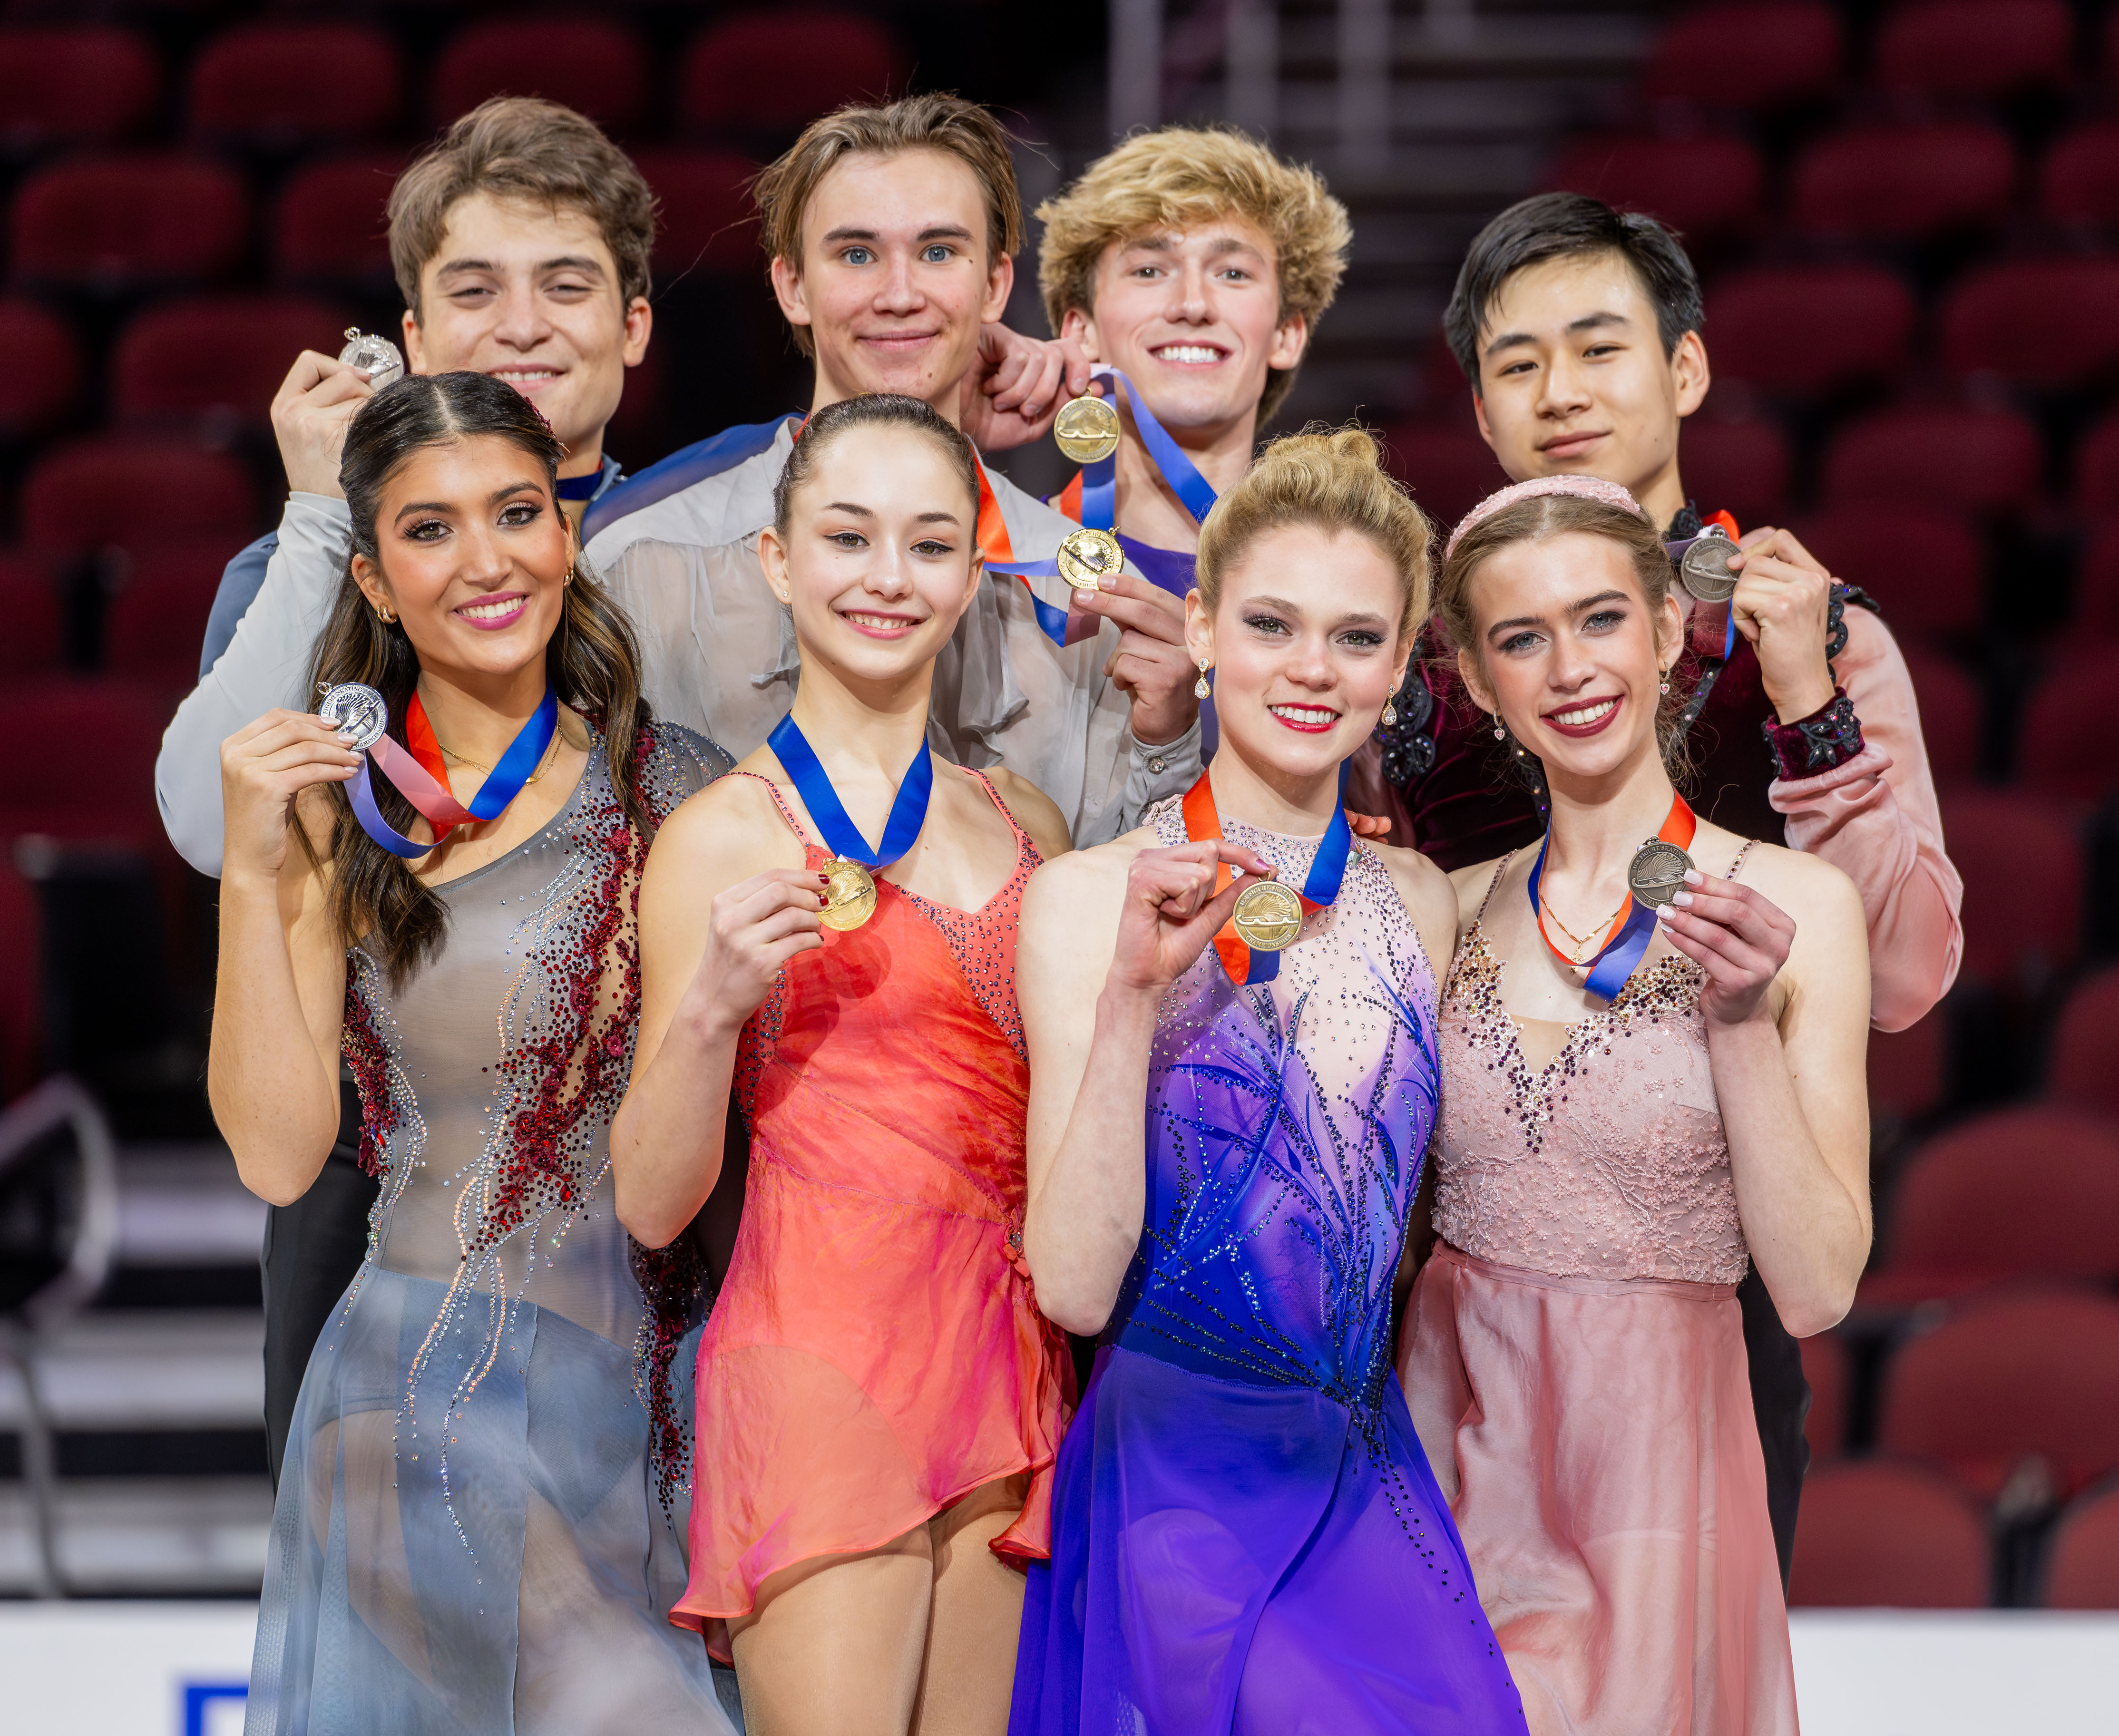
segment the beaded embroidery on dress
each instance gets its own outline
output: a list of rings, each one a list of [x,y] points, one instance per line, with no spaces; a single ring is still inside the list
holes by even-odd
[[[246,1729],[253,1733],[339,1729],[508,1733],[576,1730],[612,1712],[725,1729],[707,1661],[665,1623],[682,1582],[689,1378],[678,1346],[704,1312],[702,1269],[689,1249],[651,1252],[631,1242],[615,1217],[607,1131],[628,1078],[639,1006],[636,893],[649,841],[626,822],[598,736],[575,792],[545,829],[497,860],[435,889],[449,913],[443,950],[395,991],[364,948],[350,948],[344,1049],[364,1100],[362,1160],[384,1183],[371,1220],[369,1253],[314,1353],[299,1397],[276,1506]],[[673,725],[644,729],[635,777],[652,825],[728,766],[718,748]]]

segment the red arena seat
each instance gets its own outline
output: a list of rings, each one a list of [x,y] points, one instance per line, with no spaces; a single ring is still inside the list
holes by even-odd
[[[2054,1609],[2119,1610],[2119,1487],[2110,1487],[2084,1496],[2062,1514],[2053,1534],[2046,1566],[2043,1605]]]
[[[1977,775],[1984,705],[1979,687],[1959,663],[1915,641],[1908,642],[1901,627],[1899,631],[1901,652],[1913,683],[1923,741],[1931,770],[1938,784],[1946,785],[1968,781]],[[1889,618],[1898,627],[1894,613]]]
[[[622,23],[586,16],[512,19],[471,25],[457,34],[443,52],[434,73],[430,102],[435,124],[445,127],[492,95],[542,96],[585,113],[607,129],[624,132],[640,122],[647,105],[650,82],[646,53],[638,36]]]
[[[726,151],[641,150],[633,158],[659,201],[654,265],[658,276],[665,280],[689,271],[732,275],[763,271],[756,214],[747,189],[756,167],[747,158]]]
[[[2047,1104],[1997,1111],[1957,1125],[1922,1146],[1908,1161],[1893,1188],[1885,1260],[1862,1280],[1861,1302],[1869,1307],[1902,1308],[1954,1297],[1998,1281],[2024,1277],[2103,1281],[2119,1278],[2119,1123],[2089,1111]],[[2007,1208],[1996,1210],[1996,1177],[2006,1176]]]
[[[160,81],[159,65],[149,44],[128,31],[100,25],[0,29],[0,144],[17,153],[59,145],[119,144],[136,136],[152,117]]]
[[[1827,1331],[1797,1341],[1803,1373],[1811,1393],[1805,1424],[1805,1437],[1815,1463],[1837,1457],[1844,1445],[1850,1386],[1849,1359],[1845,1343],[1836,1333]]]
[[[1991,1555],[1988,1530],[1982,1515],[1945,1479],[1921,1465],[1871,1459],[1816,1467],[1805,1479],[1787,1598],[1790,1607],[1968,1609],[1983,1607],[1988,1600]]]
[[[332,141],[371,138],[386,131],[396,119],[401,99],[401,73],[396,45],[387,34],[354,23],[262,23],[232,29],[207,45],[192,65],[189,82],[189,123],[193,134],[279,150]]]
[[[40,912],[35,888],[8,863],[0,863],[0,1102],[10,1102],[31,1086],[40,1075],[42,1007]]]
[[[1476,430],[1454,421],[1444,424],[1419,422],[1401,424],[1386,431],[1384,439],[1387,462],[1424,510],[1440,525],[1449,525],[1488,494],[1508,484],[1509,479]]]
[[[738,137],[791,132],[816,116],[850,101],[879,100],[902,93],[904,62],[897,41],[886,25],[869,17],[823,8],[800,7],[737,14],[708,25],[689,45],[679,73],[677,102],[679,126],[693,133]]]
[[[2119,367],[2119,257],[2011,261],[1969,274],[1953,287],[1941,312],[1942,347],[1945,364],[1956,373],[1992,373],[2016,383],[2050,387],[2084,385],[2111,376]],[[2056,331],[2067,334],[2064,342],[2054,341]]]
[[[2019,750],[2019,780],[2027,789],[2065,802],[2094,803],[2119,786],[2119,762],[2112,752],[2113,720],[2119,715],[2119,648],[2099,647],[2063,661],[2033,693],[2023,716]]]
[[[2119,640],[2119,515],[2108,516],[2093,531],[2077,569],[2073,609],[2068,625],[2069,632],[2079,642],[2106,642]]]
[[[248,199],[243,180],[218,164],[177,155],[143,154],[54,164],[30,176],[16,197],[12,215],[12,259],[18,279],[110,292],[158,281],[212,278],[230,268],[241,252],[246,234]]]
[[[1875,266],[1848,264],[1803,267],[1767,267],[1734,274],[1718,282],[1707,303],[1709,351],[1716,378],[1746,381],[1765,390],[1805,398],[1823,396],[1850,385],[1894,377],[1906,365],[1915,317],[1913,297],[1900,276]]]
[[[1824,491],[1828,504],[1913,502],[1992,512],[2020,512],[2033,504],[2040,489],[2041,451],[2037,432],[2027,419],[2010,411],[1942,406],[1886,409],[1845,425],[1832,443],[1825,461]]]
[[[1650,99],[1700,99],[1718,108],[1732,99],[1741,106],[1760,110],[1829,95],[1838,83],[1843,53],[1843,29],[1836,11],[1816,0],[1739,0],[1739,3],[1712,4],[1689,11],[1673,21],[1658,39],[1642,76],[1641,91]],[[1719,68],[1741,67],[1743,75],[1732,93],[1719,90]]]
[[[1930,1112],[1942,1102],[1948,1087],[1949,1022],[1940,1012],[1932,1012],[1907,1030],[1890,1034],[1871,1030],[1868,1039],[1866,1071],[1871,1115],[1910,1120]]]
[[[234,296],[196,299],[156,306],[135,318],[117,345],[113,368],[114,409],[122,419],[149,419],[219,416],[262,426],[267,422],[271,400],[299,352],[306,348],[334,355],[341,346],[347,319],[343,313],[313,299],[289,297]]]
[[[2075,27],[2072,15],[2063,0],[1917,0],[1888,16],[1878,34],[1875,51],[1878,81],[1889,90],[1948,96],[2001,96],[2030,86],[2062,84],[2068,80]]]
[[[115,546],[141,553],[181,538],[221,536],[232,549],[253,534],[253,509],[250,483],[240,463],[226,454],[178,443],[102,437],[72,442],[43,459],[30,473],[23,489],[21,513],[26,544],[35,552],[63,557]]]
[[[281,196],[275,218],[273,248],[276,273],[283,281],[379,289],[393,280],[387,243],[387,201],[405,160],[401,153],[380,153],[341,157],[308,165],[290,177]]]
[[[2075,449],[2074,503],[2078,512],[2089,515],[2119,512],[2119,415],[2112,415],[2095,425],[2081,438]]]
[[[2039,173],[2038,204],[2042,214],[2052,221],[2067,224],[2119,225],[2119,120],[2092,121],[2060,140],[2047,153]]]
[[[196,682],[202,642],[229,552],[225,539],[202,539],[158,549],[138,557],[109,607],[105,623],[104,664],[109,674],[160,686],[178,695],[186,692]]]
[[[1797,529],[1801,539],[1836,577],[1865,589],[1878,599],[1899,637],[1950,637],[1975,632],[1985,616],[1985,556],[1980,539],[1962,514],[1936,505],[1906,505],[1871,497],[1809,516]]]
[[[26,299],[0,299],[0,356],[7,357],[7,367],[0,371],[0,435],[16,437],[45,431],[73,406],[83,371],[79,348],[70,326],[49,310]]]
[[[1940,806],[1949,853],[1963,880],[1964,977],[2002,988],[2020,984],[2034,988],[2073,962],[2079,951],[2083,891],[2081,840],[2065,809],[2044,797],[2012,790],[1960,789],[1944,794]]]
[[[1785,437],[1778,424],[1766,419],[1712,419],[1696,414],[1684,425],[1682,445],[1685,479],[1699,500],[1732,513],[1742,527],[1779,521],[1784,513],[1791,462]]]
[[[1982,1499],[1991,1500],[2015,1466],[2033,1456],[2042,1458],[2063,1498],[2119,1466],[2119,1300],[2093,1291],[2053,1290],[1968,1299],[1935,1329],[1906,1343],[1894,1354],[1885,1372],[1878,1439],[1881,1449],[1929,1459]]]
[[[1862,127],[1831,135],[1812,146],[1794,168],[1792,208],[1798,228],[1825,234],[1908,239],[1998,221],[2010,208],[2016,174],[2015,155],[2007,137],[1993,127],[1972,122],[1903,127]]]
[[[56,671],[61,661],[62,627],[58,594],[49,573],[40,562],[16,552],[0,553],[0,622],[5,622],[5,632],[0,632],[0,675],[9,677]]]
[[[2058,1101],[2092,1106],[2119,1118],[2119,966],[2111,966],[2076,985],[2061,1012],[2054,1035],[2046,1090],[2050,1097]]]
[[[44,832],[64,839],[105,840],[165,852],[153,791],[153,769],[163,729],[174,707],[166,694],[130,683],[104,678],[51,677],[8,684],[0,691],[0,731],[8,741],[64,743],[64,752],[17,752],[0,760],[0,847],[28,832]],[[81,766],[94,766],[95,778],[82,779]]]
[[[1562,147],[1546,178],[1553,188],[1589,194],[1619,208],[1652,214],[1691,237],[1726,234],[1748,226],[1758,215],[1764,185],[1764,167],[1755,149],[1740,139],[1718,135],[1685,140],[1597,135],[1573,140]]]

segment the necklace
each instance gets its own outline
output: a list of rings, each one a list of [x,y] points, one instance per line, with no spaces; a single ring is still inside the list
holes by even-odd
[[[1594,937],[1606,932],[1625,909],[1631,898],[1630,893],[1613,912],[1592,927],[1590,937],[1579,936],[1548,909],[1541,910],[1539,914],[1574,944],[1574,956],[1571,962],[1576,969],[1582,968],[1583,963],[1583,954],[1592,944]]]
[[[554,757],[560,740],[560,732],[555,729],[535,771],[525,781],[525,787],[537,781],[545,772]],[[489,774],[494,771],[491,766],[470,758],[449,749],[436,738],[435,743],[445,758],[452,762]]]

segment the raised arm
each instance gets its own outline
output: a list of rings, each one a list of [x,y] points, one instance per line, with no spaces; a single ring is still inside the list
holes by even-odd
[[[1229,916],[1242,883],[1212,895],[1217,861],[1227,860],[1254,873],[1269,869],[1259,858],[1226,843],[1203,841],[1130,854],[1123,845],[1064,858],[1039,870],[1023,895],[1016,976],[1031,1064],[1025,1252],[1041,1312],[1067,1331],[1093,1335],[1106,1322],[1142,1234],[1145,1197],[1144,1109],[1157,1017],[1163,993],[1194,962]]]
[[[294,839],[292,826],[303,823],[320,850],[330,831],[320,786],[351,776],[359,761],[328,726],[313,716],[278,710],[234,734],[220,751],[228,830],[220,909],[219,951],[208,1072],[208,1092],[217,1125],[233,1151],[244,1185],[271,1203],[285,1206],[308,1191],[329,1153],[339,1126],[339,1057],[345,984],[345,949],[327,905],[324,877]]]
[[[736,1048],[742,1029],[792,956],[821,947],[822,874],[800,867],[747,872],[761,854],[745,809],[759,798],[733,780],[711,787],[681,806],[657,834],[641,885],[639,913],[642,1010],[631,1083],[612,1125],[610,1144],[618,1215],[633,1236],[651,1248],[665,1245],[689,1225],[718,1180]]]
[[[1673,910],[1666,928],[1674,944],[1706,969],[1700,1003],[1743,1231],[1754,1262],[1787,1331],[1801,1338],[1835,1325],[1850,1307],[1871,1242],[1865,1062],[1869,1011],[1865,921],[1859,896],[1843,874],[1797,854],[1784,854],[1760,873],[1794,915],[1755,887],[1691,874],[1689,907]],[[1777,1018],[1770,990],[1777,974],[1786,984]]]
[[[370,393],[366,375],[316,352],[304,351],[285,380],[272,405],[272,420],[291,490],[262,578],[224,650],[179,710],[165,733],[155,771],[156,794],[166,831],[179,854],[203,873],[221,873],[223,826],[220,750],[221,743],[273,707],[309,708],[314,697],[302,692],[314,645],[336,595],[350,549],[350,524],[336,475],[345,426]],[[223,579],[224,590],[249,585],[245,550]]]

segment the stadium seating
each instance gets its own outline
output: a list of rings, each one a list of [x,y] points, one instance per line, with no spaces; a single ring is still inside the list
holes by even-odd
[[[1903,279],[1877,266],[1856,263],[1799,267],[1774,266],[1733,272],[1717,282],[1708,299],[1707,332],[1714,376],[1803,400],[1823,397],[1850,386],[1891,377],[1906,367],[1917,314],[1913,298]]]
[[[1737,0],[1737,3],[1710,4],[1690,10],[1672,21],[1649,56],[1639,81],[1644,95],[1658,100],[1695,99],[1720,107],[1732,101],[1757,110],[1824,97],[1832,90],[1838,77],[1844,50],[1844,29],[1836,12],[1815,0]],[[1742,67],[1742,77],[1732,81],[1723,76],[1723,68]]]
[[[1849,463],[1848,485],[1856,502],[1804,516],[1796,526],[1798,535],[1834,576],[1875,595],[1899,640],[1948,639],[1977,630],[1985,616],[1985,555],[1979,539],[1962,514],[1943,505],[1902,504],[1892,494],[1902,479],[1885,475],[1859,453]]]
[[[2075,986],[2062,1010],[2053,1039],[2046,1091],[2054,1101],[2091,1106],[2119,1118],[2119,966],[2112,966],[2087,978]]]
[[[1940,787],[1970,782],[1978,771],[1983,705],[1978,689],[1960,664],[1910,638],[1895,609],[1885,617],[1892,625],[1913,683],[1924,743],[1931,769]]]
[[[684,53],[678,81],[677,118],[680,128],[694,135],[736,139],[793,133],[810,119],[844,103],[903,94],[904,58],[887,27],[868,16],[800,6],[736,14],[716,21],[698,34]]]
[[[1871,1030],[1866,1063],[1871,1120],[1889,1118],[1911,1122],[1935,1110],[1948,1095],[1949,1031],[1946,1013],[1937,1008],[1904,1031],[1889,1033]]]
[[[6,624],[0,634],[0,676],[12,680],[25,675],[56,673],[62,661],[63,635],[58,595],[51,576],[42,562],[16,552],[0,553],[0,622]]]
[[[105,622],[104,667],[114,675],[179,697],[197,680],[201,644],[230,551],[225,539],[207,539],[159,546],[132,561],[124,582],[112,601]]]
[[[2041,454],[2037,431],[2024,416],[2001,409],[1912,406],[1878,411],[1851,421],[1838,433],[1826,455],[1823,491],[1827,504],[1876,503],[1920,504],[1996,512],[2022,512],[2033,504],[2039,493]]]
[[[79,345],[69,325],[45,307],[26,299],[0,299],[0,354],[7,358],[7,366],[0,371],[0,436],[13,437],[45,433],[74,408],[84,368]]]
[[[1867,1460],[1815,1467],[1805,1481],[1788,1592],[1792,1608],[1886,1606],[1913,1609],[1973,1609],[1986,1604],[1991,1568],[1988,1528],[1977,1508],[1945,1478],[1917,1464]]]
[[[2119,256],[2010,261],[1972,272],[1954,286],[1942,312],[1943,354],[1947,367],[1960,374],[1989,373],[2024,385],[2047,387],[2080,387],[2106,378],[2119,368]]]
[[[2043,160],[2039,173],[2038,207],[2042,215],[2055,223],[2099,226],[2119,225],[2119,121],[2090,121],[2054,145]]]
[[[1447,423],[1415,422],[1397,425],[1386,431],[1384,441],[1387,464],[1412,489],[1416,502],[1440,524],[1451,524],[1488,494],[1507,484],[1509,479],[1475,429],[1466,425],[1461,416]]]
[[[1918,0],[1890,12],[1879,30],[1875,51],[1878,81],[1887,90],[1949,97],[2000,97],[2030,86],[2062,85],[2070,80],[2075,21],[2064,0]]]
[[[248,199],[245,183],[234,170],[215,162],[172,154],[144,153],[57,163],[32,174],[17,194],[11,214],[11,258],[18,281],[113,294],[161,283],[214,279],[225,274],[237,263],[246,240]]]
[[[1908,1308],[1925,1301],[1951,1299],[1996,1282],[2024,1277],[2119,1281],[2119,1123],[2084,1109],[2038,1105],[1996,1111],[1958,1124],[1926,1144],[1901,1166],[1895,1179],[1884,1239],[1886,1257],[1862,1280],[1860,1300],[1865,1308]],[[2005,1199],[1996,1199],[1996,1178],[2006,1177]]]
[[[1704,510],[1727,510],[1746,528],[1783,519],[1792,467],[1786,437],[1777,423],[1764,419],[1725,420],[1702,414],[1686,422],[1681,439],[1686,484]]]
[[[659,201],[654,267],[659,281],[690,271],[727,275],[763,271],[756,217],[746,187],[757,166],[734,152],[654,150],[636,152],[635,160]]]
[[[429,113],[436,127],[444,126],[489,97],[498,95],[541,96],[577,109],[620,134],[640,123],[647,106],[650,83],[646,53],[638,37],[624,24],[584,14],[579,16],[513,17],[471,25],[452,38],[434,70]]]
[[[59,146],[114,145],[128,141],[144,130],[152,114],[161,77],[154,50],[141,38],[122,29],[92,25],[0,28],[0,147],[17,156]]]
[[[402,152],[355,154],[311,164],[291,174],[282,192],[275,213],[272,246],[276,275],[286,284],[358,290],[387,288],[392,283],[386,206],[390,190],[406,160]]]
[[[2119,789],[2119,760],[2112,752],[2114,718],[2119,716],[2119,646],[2105,646],[2064,660],[2033,692],[2024,712],[2018,759],[2019,781],[2025,789],[2066,802],[2092,804]]]
[[[1959,789],[1945,792],[1940,803],[1944,830],[1951,859],[1963,878],[1964,976],[1968,980],[2004,989],[2038,990],[2074,962],[2079,951],[2082,909],[2082,860],[2077,830],[2066,809],[2048,799],[2008,789]]]
[[[0,860],[16,839],[29,832],[167,854],[152,794],[153,763],[172,705],[158,690],[109,678],[50,677],[0,685],[0,739],[65,743],[63,752],[18,752],[0,760]],[[83,765],[97,768],[93,780],[80,775]]]
[[[2061,1609],[2119,1610],[2119,1486],[2108,1486],[2084,1495],[2061,1515],[2052,1538],[2046,1567],[2043,1602],[2046,1607]]]
[[[397,46],[387,34],[356,24],[320,23],[258,23],[232,29],[210,43],[193,63],[189,82],[188,123],[195,136],[276,150],[374,138],[387,131],[396,118],[402,93]]]
[[[54,556],[81,554],[113,546],[141,553],[181,538],[220,536],[232,550],[253,533],[252,487],[240,465],[226,455],[178,442],[103,436],[64,445],[38,464],[24,485],[22,517],[26,544],[35,552]]]
[[[304,348],[336,355],[349,320],[345,312],[305,298],[230,297],[165,303],[137,317],[122,336],[114,354],[113,410],[123,420],[160,422],[218,416],[262,427],[267,421],[271,402],[295,355]]]
[[[1811,1396],[1805,1424],[1805,1437],[1815,1463],[1836,1457],[1845,1446],[1848,1428],[1851,1375],[1850,1359],[1844,1340],[1832,1331],[1798,1340],[1802,1370]]]
[[[1993,226],[2007,214],[2018,177],[2015,151],[2007,135],[1987,123],[1967,121],[1905,127],[1863,126],[1831,135],[1809,148],[1793,171],[1792,215],[1797,228],[1820,234],[1911,240],[1950,231]]]
[[[1621,208],[1653,214],[1692,237],[1711,238],[1747,228],[1759,216],[1764,183],[1764,169],[1757,151],[1742,139],[1713,135],[1688,140],[1597,135],[1572,141],[1560,152],[1548,174],[1549,185],[1557,189],[1587,193]]]
[[[2094,1291],[2056,1289],[1968,1299],[1934,1329],[1912,1339],[1893,1354],[1884,1373],[1877,1443],[1882,1450],[1924,1458],[1947,1470],[1967,1492],[1991,1501],[2017,1467],[2035,1456],[2062,1499],[2119,1466],[2119,1300]]]

